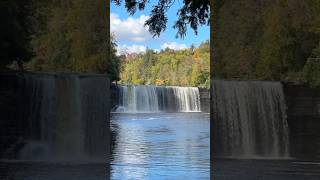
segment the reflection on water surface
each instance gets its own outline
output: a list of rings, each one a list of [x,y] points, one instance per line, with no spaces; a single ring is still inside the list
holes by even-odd
[[[111,179],[116,180],[133,179],[209,179],[210,175],[210,135],[209,114],[205,113],[139,113],[135,114],[125,113],[114,113],[112,117],[111,126],[114,133],[113,151],[111,163]]]

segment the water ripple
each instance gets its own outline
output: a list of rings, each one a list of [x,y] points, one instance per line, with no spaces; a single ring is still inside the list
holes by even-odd
[[[155,113],[151,114],[114,114],[112,120],[111,125],[118,128],[114,128],[115,134],[111,170],[111,178],[115,180],[121,179],[209,179],[210,163],[210,132],[209,115],[202,113]]]

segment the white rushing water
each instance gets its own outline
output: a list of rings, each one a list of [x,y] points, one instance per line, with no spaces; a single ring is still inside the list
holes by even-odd
[[[119,105],[115,112],[166,112],[201,112],[199,89],[195,87],[186,87],[164,86],[137,86],[132,85],[128,86],[119,86]]]
[[[79,160],[92,157],[101,157],[105,156],[106,150],[104,139],[106,139],[107,127],[106,120],[108,113],[108,80],[104,77],[80,77],[76,75],[26,75],[24,82],[31,95],[30,100],[30,116],[28,120],[30,128],[30,137],[25,146],[21,151],[21,159],[58,160]]]
[[[216,153],[221,156],[245,157],[249,158],[260,157],[289,157],[289,145],[288,126],[286,118],[286,108],[283,90],[280,82],[238,81],[226,81],[214,80],[212,83],[212,93],[214,126]]]

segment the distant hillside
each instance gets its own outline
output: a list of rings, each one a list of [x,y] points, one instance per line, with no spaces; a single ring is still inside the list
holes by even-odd
[[[198,48],[192,47],[188,49],[176,51],[169,49],[162,50],[161,52],[156,52],[152,50],[148,49],[145,53],[133,56],[129,55],[126,56],[122,64],[120,76],[120,83],[125,84],[134,84],[138,85],[145,84],[161,85],[182,86],[192,86],[205,87],[209,88],[210,70],[210,47],[209,40],[201,44]]]

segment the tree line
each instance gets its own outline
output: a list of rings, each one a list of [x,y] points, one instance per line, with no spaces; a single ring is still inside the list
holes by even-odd
[[[211,68],[215,78],[226,78],[288,81],[320,87],[320,70],[318,58],[320,57],[320,0],[246,0],[238,1],[222,0],[214,1],[211,16],[213,31],[213,62]],[[119,80],[119,57],[115,55],[115,41],[108,43],[108,20],[106,20],[106,2],[95,0],[90,1],[82,0],[72,0],[68,1],[56,0],[45,0],[41,1],[31,0],[22,1],[18,0],[1,0],[0,5],[1,22],[0,45],[0,69],[5,69],[15,60],[19,67],[34,71],[88,72],[103,73],[109,74],[112,80]],[[149,72],[144,73],[146,77],[142,79],[140,73],[122,82],[143,83],[156,83],[156,77],[151,75],[157,74],[161,76],[157,84],[180,85],[204,85],[203,81],[196,83],[197,79],[203,79],[198,77],[192,81],[192,72],[197,72],[199,68],[189,68],[182,66],[189,60],[181,60],[167,66],[172,70],[176,70],[180,72],[164,73],[155,67]],[[186,0],[182,9],[177,12],[179,16],[176,26],[181,37],[187,24],[191,24],[194,30],[198,29],[196,25],[206,24],[208,17],[208,12],[209,1],[192,1]],[[162,0],[156,5],[148,22],[150,32],[157,35],[165,29],[166,19],[164,8],[171,4],[171,0]],[[132,15],[137,10],[143,10],[146,2],[126,0],[126,8]],[[166,55],[179,59],[178,55],[188,57],[194,56],[182,51],[172,55],[168,51]],[[129,68],[130,63],[126,63],[122,68]],[[153,53],[154,57],[160,58],[159,53]],[[183,76],[173,77],[175,73]],[[113,1],[117,4],[122,1]],[[164,17],[159,20],[155,17]],[[180,68],[175,68],[177,63]],[[163,54],[161,61],[165,59]],[[126,73],[121,74],[125,78]],[[151,63],[151,67],[155,66]]]
[[[144,53],[139,54],[132,56],[123,57],[120,76],[120,83],[125,84],[147,84],[173,86],[193,86],[209,88],[210,84],[210,45],[209,41],[203,42],[197,49],[193,44],[190,48],[182,50],[174,50],[167,48],[158,52],[149,49]]]
[[[320,64],[317,59],[320,55],[320,1],[316,0],[250,0],[236,1],[224,0],[214,4],[215,13],[213,18],[215,27],[213,27],[215,31],[214,44],[214,57],[212,65],[212,69],[215,73],[215,78],[271,80],[277,80],[308,84],[316,87],[320,87]]]

